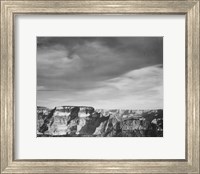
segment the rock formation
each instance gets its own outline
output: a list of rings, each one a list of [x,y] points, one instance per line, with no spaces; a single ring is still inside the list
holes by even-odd
[[[57,107],[51,110],[47,108],[43,107],[37,107],[37,136],[56,136],[77,137],[75,136],[84,137],[150,137],[163,136],[163,110],[116,110],[118,109],[112,110],[94,109],[93,107],[81,106],[63,106]]]

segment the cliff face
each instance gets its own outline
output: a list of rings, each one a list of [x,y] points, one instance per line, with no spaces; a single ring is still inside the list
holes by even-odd
[[[37,116],[37,136],[50,136],[83,137],[150,137],[163,136],[163,110],[107,110],[100,109],[96,110],[92,107],[78,106],[61,106],[63,107],[58,107],[51,110],[47,108],[38,107]]]

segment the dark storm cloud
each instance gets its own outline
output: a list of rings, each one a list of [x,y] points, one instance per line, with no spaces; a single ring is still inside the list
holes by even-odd
[[[113,49],[119,53],[128,52],[133,54],[136,55],[140,56],[145,55],[153,57],[160,63],[163,61],[159,58],[162,57],[163,38],[161,37],[66,37],[38,37],[37,40],[37,45],[38,51],[42,50],[43,49],[53,48],[55,46],[66,48],[69,52],[70,57],[77,51],[78,46],[83,46],[88,43],[98,43],[98,44],[108,48]]]
[[[83,92],[102,88],[106,84],[102,82],[122,76],[127,73],[139,69],[156,65],[160,65],[156,67],[162,70],[163,58],[163,37],[37,37],[37,83],[38,91],[48,91],[46,95],[50,94],[50,91],[66,91],[69,93],[78,92]]]

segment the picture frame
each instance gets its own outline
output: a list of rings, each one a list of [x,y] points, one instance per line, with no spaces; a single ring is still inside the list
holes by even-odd
[[[1,110],[1,140],[0,144],[1,150],[1,173],[87,173],[188,173],[199,174],[199,86],[199,14],[199,1],[167,1],[163,0],[153,1],[82,1],[57,1],[49,0],[45,1],[29,0],[16,1],[12,0],[1,0]],[[186,159],[182,160],[155,160],[151,159],[145,160],[83,160],[79,159],[75,160],[63,160],[59,159],[53,160],[14,160],[14,142],[15,136],[14,132],[15,114],[15,86],[14,71],[15,59],[14,52],[15,48],[14,39],[14,30],[15,16],[19,14],[69,14],[150,14],[148,15],[157,14],[182,14],[186,16]]]

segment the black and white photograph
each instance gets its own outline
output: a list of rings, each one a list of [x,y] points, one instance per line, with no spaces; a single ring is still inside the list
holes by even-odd
[[[149,37],[147,36],[127,37],[62,37],[37,37],[37,104],[37,116],[37,137],[163,137],[163,37]]]

